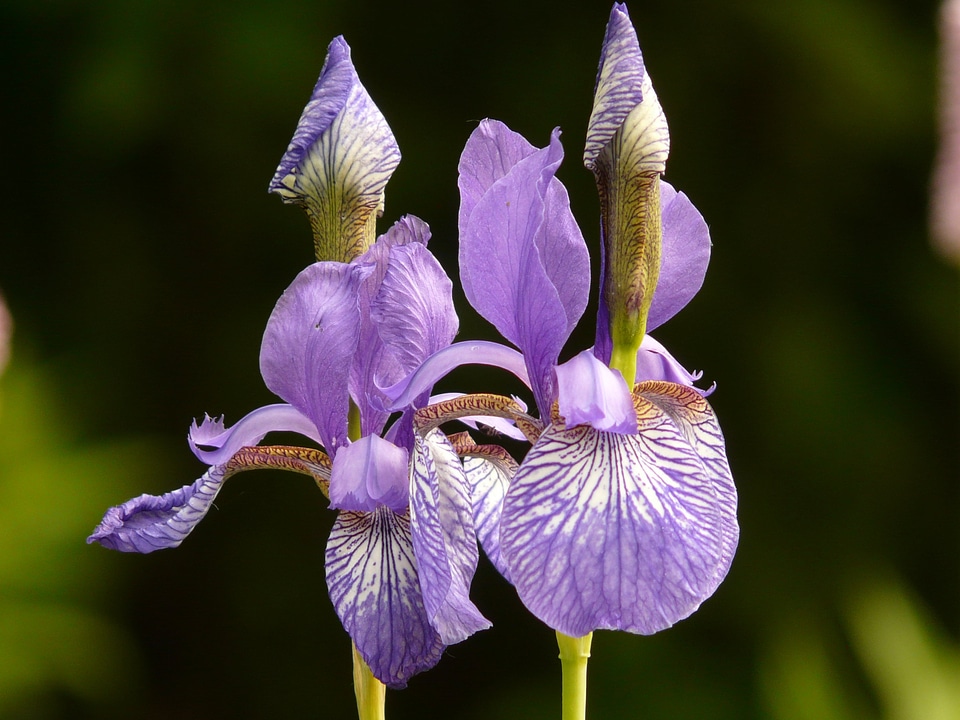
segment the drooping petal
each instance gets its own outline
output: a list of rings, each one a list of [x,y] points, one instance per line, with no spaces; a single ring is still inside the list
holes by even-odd
[[[660,197],[663,235],[660,273],[647,321],[647,332],[651,331],[671,318],[693,298],[702,286],[711,254],[711,241],[707,224],[700,213],[684,193],[678,192],[668,183],[660,181]]]
[[[342,37],[337,37],[330,44],[327,58],[311,98],[304,110],[295,133],[270,185],[270,191],[278,193],[285,202],[299,204],[306,210],[313,229],[318,259],[348,262],[362,254],[373,237],[372,225],[381,204],[385,185],[401,160],[399,149],[385,119],[360,82],[350,58],[350,48]]]
[[[475,526],[478,540],[488,558],[497,570],[509,581],[511,580],[508,569],[503,559],[500,544],[500,524],[502,513],[503,502],[511,480],[517,469],[517,464],[509,456],[493,459],[475,456],[465,456],[463,460],[464,473],[471,490]]]
[[[588,426],[566,429],[551,424],[523,462],[506,494],[501,525],[501,550],[522,602],[543,622],[565,634],[578,637],[597,629],[619,629],[642,634],[655,633],[690,615],[710,595],[726,571],[726,530],[717,488],[697,454],[670,417],[651,402],[637,398],[639,429],[637,436],[599,432]]]
[[[499,172],[521,154],[523,140],[501,123],[486,120],[474,131],[466,145],[460,162],[462,205],[471,209],[467,217],[461,207],[460,248],[461,277],[468,300],[503,336],[522,350],[533,384],[534,395],[542,415],[548,412],[556,391],[553,371],[559,352],[584,309],[588,292],[589,262],[583,238],[572,215],[565,189],[554,176],[563,156],[558,130],[553,133],[548,147],[528,153],[498,177]]]
[[[470,492],[459,457],[443,433],[433,429],[425,436],[417,435],[411,476],[410,497],[412,540],[417,559],[424,602],[430,620],[446,645],[456,643],[491,625],[469,599],[469,589],[479,558],[474,529]]]
[[[558,402],[560,415],[564,418],[567,427],[587,424],[599,431],[633,434],[637,433],[637,420],[632,395],[621,373],[608,367],[597,359],[589,348],[556,368],[559,389]]]
[[[325,448],[332,455],[347,442],[347,419],[349,403],[348,379],[359,336],[360,320],[357,291],[362,275],[362,268],[340,263],[314,263],[301,272],[281,297],[271,315],[264,334],[260,357],[261,372],[268,388],[309,418],[316,427]]]
[[[636,378],[637,382],[648,380],[660,380],[692,387],[694,383],[702,377],[702,372],[689,372],[669,353],[665,347],[651,336],[646,335],[637,354],[637,369]],[[708,390],[705,394],[709,394]]]
[[[258,445],[269,432],[296,432],[317,442],[321,442],[318,432],[312,421],[291,405],[276,404],[263,407],[253,411],[229,428],[225,428],[222,418],[214,419],[208,417],[198,426],[195,420],[188,434],[188,442],[196,457],[210,466],[225,463],[243,447]]]
[[[737,519],[737,493],[725,449],[725,441],[715,413],[701,393],[695,389],[669,382],[650,382],[638,383],[634,392],[663,410],[677,426],[700,458],[716,490],[718,510],[720,514],[722,535],[721,552],[721,562],[717,569],[716,578],[718,584],[726,574],[732,561],[739,539],[739,527]]]
[[[360,438],[338,452],[334,460],[330,486],[330,507],[343,510],[370,512],[384,504],[396,513],[404,513],[408,505],[409,488],[408,455],[407,451],[375,435]]]
[[[402,688],[413,675],[433,667],[440,659],[444,645],[428,619],[421,592],[408,518],[382,506],[372,513],[340,512],[334,525],[326,549],[326,579],[331,600],[340,619],[364,660],[378,679],[393,688]]]

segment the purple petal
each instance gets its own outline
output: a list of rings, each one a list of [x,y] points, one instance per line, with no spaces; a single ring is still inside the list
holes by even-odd
[[[360,318],[357,294],[362,273],[356,266],[325,262],[313,264],[301,272],[279,300],[268,322],[261,347],[260,368],[267,387],[309,418],[318,430],[324,446],[332,457],[347,442],[347,419],[349,403],[348,379],[359,336]]]
[[[663,236],[660,274],[649,313],[646,328],[648,332],[663,324],[683,308],[696,294],[702,286],[711,254],[711,243],[708,226],[702,216],[685,194],[677,191],[668,183],[661,182],[660,189]]]
[[[660,380],[692,387],[694,383],[702,377],[702,373],[698,372],[692,373],[688,371],[667,351],[665,347],[650,335],[646,335],[637,354],[637,363],[636,378],[637,382],[649,380]]]
[[[204,475],[192,484],[160,496],[144,494],[109,509],[96,529],[87,539],[87,543],[96,542],[107,548],[123,552],[149,553],[156,550],[177,547],[205,516],[212,505],[225,480],[231,473],[227,471],[225,465],[210,467]]]
[[[517,469],[516,465],[508,466],[503,463],[484,458],[467,456],[462,460],[467,481],[470,486],[476,532],[479,541],[487,557],[504,578],[511,580],[508,569],[503,559],[500,544],[500,526],[503,503],[511,480]]]
[[[188,434],[188,442],[193,452],[200,460],[209,465],[215,465],[225,463],[243,447],[258,445],[269,432],[296,432],[317,442],[321,441],[315,426],[307,417],[290,405],[276,404],[263,407],[251,412],[230,428],[225,428],[221,418],[215,420],[207,416],[201,425],[193,423]]]
[[[2,294],[0,296],[0,375],[5,370],[10,354],[10,340],[12,333],[12,320],[9,312],[4,302]]]
[[[723,534],[721,548],[721,562],[717,569],[716,580],[718,585],[726,574],[732,561],[739,540],[739,527],[737,519],[737,492],[726,455],[724,438],[714,411],[697,389],[666,382],[645,382],[637,387],[638,395],[651,402],[664,411],[677,426],[699,456],[713,483],[717,496],[717,505],[721,518],[721,527]]]
[[[424,603],[431,621],[446,645],[456,643],[491,625],[469,599],[469,589],[479,558],[473,525],[473,514],[469,489],[459,457],[443,433],[433,429],[424,437],[417,435],[411,479],[411,518],[412,538],[420,575]]]
[[[668,415],[649,402],[638,400],[639,434],[634,436],[599,432],[587,426],[565,429],[551,424],[525,458],[506,495],[501,526],[501,550],[522,601],[543,622],[565,634],[578,638],[596,629],[619,629],[642,634],[655,633],[690,615],[711,594],[726,571],[727,546],[724,503],[718,498],[717,488],[697,454]]]
[[[436,382],[454,369],[463,365],[472,364],[488,365],[502,368],[512,373],[529,387],[530,383],[523,356],[515,350],[503,345],[486,341],[456,343],[439,351],[426,360],[418,370],[392,386],[380,389],[388,402],[388,409],[396,410],[405,407],[421,394],[430,390]]]
[[[588,349],[580,353],[569,361],[557,367],[559,412],[568,428],[585,423],[599,431],[633,434],[637,433],[637,420],[632,395],[621,373],[617,370],[612,370],[596,358],[592,351]]]
[[[371,513],[340,512],[334,525],[326,548],[326,576],[329,594],[338,615],[361,655],[375,676],[391,688],[402,688],[413,675],[433,667],[440,659],[444,645],[428,620],[421,593],[408,518],[394,513],[388,508],[382,507]]]
[[[555,130],[548,148],[532,151],[516,162],[527,142],[500,122],[483,121],[468,141],[460,161],[461,185],[460,267],[462,283],[469,302],[510,341],[522,350],[534,387],[534,392],[541,414],[547,414],[556,392],[553,371],[559,352],[583,311],[589,289],[589,260],[583,238],[571,214],[565,188],[553,177],[564,155]]]
[[[486,427],[497,433],[523,442],[526,438],[522,431],[517,428],[515,422],[508,418],[478,415],[456,418],[460,422],[473,429],[483,432],[481,425]],[[465,396],[465,393],[440,393],[429,398],[429,405]],[[516,402],[526,411],[526,404],[518,397],[511,398]]]
[[[383,504],[398,514],[405,512],[408,506],[409,484],[408,452],[377,436],[373,435],[360,438],[338,452],[334,460],[330,483],[330,507],[343,510],[371,512]]]
[[[270,185],[270,191],[278,193],[284,201],[304,205],[311,220],[317,245],[317,257],[324,260],[351,261],[365,250],[367,225],[380,206],[385,186],[400,161],[399,149],[385,119],[360,82],[350,59],[350,49],[342,37],[336,37],[330,45],[327,58],[311,98],[304,110],[293,138]]]
[[[614,4],[607,26],[596,83],[593,109],[588,127],[584,156],[584,166],[597,173],[602,162],[601,154],[612,146],[616,146],[612,152],[628,165],[642,173],[663,173],[669,149],[669,137],[666,121],[644,64],[636,33],[632,25],[625,4]]]

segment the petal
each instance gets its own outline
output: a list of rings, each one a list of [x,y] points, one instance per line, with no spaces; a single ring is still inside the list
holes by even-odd
[[[649,314],[646,328],[648,332],[663,324],[683,308],[696,294],[702,286],[711,254],[711,243],[708,226],[702,216],[685,194],[677,191],[669,184],[661,181],[660,189],[663,236],[660,273]]]
[[[501,417],[476,415],[456,418],[461,422],[471,428],[479,431],[502,435],[521,441],[525,440],[525,434],[516,426],[515,421]],[[463,393],[440,393],[429,398],[429,405],[467,396]],[[526,405],[518,397],[511,398],[516,402],[526,411]]]
[[[626,165],[644,173],[663,174],[669,149],[669,136],[666,120],[645,67],[636,33],[632,25],[625,5],[617,3],[612,9],[604,40],[596,84],[593,109],[588,127],[584,156],[584,165],[597,173],[601,154],[613,144],[613,152]]]
[[[408,518],[394,513],[389,508],[381,507],[371,513],[340,512],[334,525],[326,549],[326,579],[331,600],[347,632],[375,676],[391,688],[402,688],[414,674],[431,668],[439,661],[444,645],[428,620],[421,593]]]
[[[301,272],[279,300],[268,322],[261,347],[260,368],[267,387],[309,418],[318,430],[324,446],[332,456],[347,442],[347,419],[349,403],[348,380],[352,361],[357,348],[360,320],[357,293],[362,274],[356,266],[326,262],[313,264]]]
[[[589,289],[589,260],[583,239],[570,210],[566,189],[553,177],[564,155],[555,130],[548,148],[533,150],[517,161],[523,140],[502,123],[484,120],[468,141],[460,161],[461,185],[460,262],[463,287],[469,302],[511,342],[523,351],[541,413],[547,412],[556,392],[553,370],[559,352],[584,309]]]
[[[350,58],[350,48],[341,36],[330,43],[327,58],[311,98],[304,110],[295,133],[270,185],[270,191],[278,193],[284,201],[304,206],[312,222],[318,259],[348,262],[361,254],[366,248],[368,228],[382,202],[384,188],[400,161],[399,149],[385,119],[360,82]]]
[[[559,390],[558,402],[560,414],[568,427],[585,424],[602,431],[633,434],[637,433],[637,420],[632,396],[621,373],[608,367],[597,359],[591,350],[586,350],[556,368]]]
[[[295,432],[321,443],[319,435],[312,421],[291,405],[276,404],[263,407],[251,412],[230,428],[225,428],[221,418],[215,420],[207,416],[201,425],[193,423],[188,434],[188,442],[195,455],[209,466],[225,463],[243,447],[258,445],[269,432]]]
[[[563,633],[577,638],[597,629],[619,629],[642,634],[655,633],[690,615],[713,591],[724,573],[725,531],[716,486],[694,450],[668,415],[651,403],[638,398],[639,434],[634,436],[599,432],[588,426],[565,429],[551,424],[524,460],[507,493],[501,524],[501,551],[522,601],[540,620]]]
[[[443,433],[433,429],[425,437],[417,435],[412,469],[410,498],[412,538],[420,575],[424,603],[431,621],[446,645],[456,643],[491,625],[469,599],[469,589],[479,558],[473,524],[473,516],[470,492],[459,457]]]
[[[87,543],[97,542],[107,548],[123,552],[149,553],[156,550],[177,547],[207,514],[228,475],[225,465],[218,465],[211,468],[192,484],[160,496],[144,494],[109,509],[98,526],[87,539]]]
[[[717,585],[723,579],[732,561],[739,540],[739,527],[737,519],[737,492],[726,455],[724,438],[714,411],[700,392],[695,389],[668,382],[645,382],[636,386],[635,392],[664,411],[678,427],[700,458],[716,490],[723,534],[721,550],[721,562],[716,573]]]
[[[402,513],[407,510],[409,490],[408,455],[407,451],[377,436],[373,435],[360,438],[338,452],[334,460],[330,484],[330,507],[335,509],[371,512],[381,505],[385,505],[395,512]]]
[[[660,380],[690,386],[702,377],[702,373],[698,372],[692,373],[688,371],[669,353],[665,347],[651,336],[646,335],[637,354],[637,370],[636,377],[637,381],[654,380]]]
[[[511,480],[517,469],[516,463],[502,460],[498,461],[479,457],[463,457],[463,465],[467,481],[470,486],[473,506],[474,521],[477,537],[487,557],[498,571],[510,582],[510,575],[502,556],[500,544],[500,524],[504,499]]]

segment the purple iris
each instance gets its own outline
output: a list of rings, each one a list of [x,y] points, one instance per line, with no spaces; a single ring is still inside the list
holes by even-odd
[[[467,299],[523,355],[525,375],[546,425],[514,475],[484,473],[482,464],[466,473],[473,484],[477,531],[486,554],[515,586],[524,604],[542,621],[567,636],[581,637],[599,628],[652,634],[690,615],[715,590],[728,571],[738,541],[737,498],[718,421],[692,376],[645,332],[664,323],[686,305],[702,284],[710,251],[708,227],[687,197],[659,179],[669,146],[666,125],[642,62],[636,35],[623,6],[616,5],[607,30],[585,160],[598,176],[604,208],[604,266],[596,347],[558,366],[560,352],[586,307],[590,271],[587,247],[571,212],[568,195],[555,175],[564,154],[556,130],[545,148],[537,148],[499,122],[485,119],[470,137],[460,159],[460,271]],[[427,361],[417,375],[387,390],[399,407],[444,367],[471,360],[460,345],[441,351],[445,362]],[[635,362],[636,385],[610,366],[618,341],[618,321],[626,329],[619,338],[639,330],[628,365]],[[632,206],[645,192],[653,199],[656,218],[643,217],[652,205]]]
[[[436,664],[445,648],[490,625],[467,597],[478,558],[470,489],[457,449],[443,433],[417,422],[416,410],[428,406],[431,386],[425,386],[392,423],[378,386],[393,384],[416,370],[427,357],[450,345],[459,325],[452,301],[452,283],[427,248],[430,232],[425,223],[408,215],[372,243],[370,237],[385,184],[400,157],[393,136],[356,77],[345,41],[333,41],[321,76],[271,187],[286,199],[305,205],[319,250],[350,261],[324,259],[304,269],[280,298],[268,321],[261,346],[260,367],[266,385],[285,402],[256,409],[230,428],[208,417],[189,431],[190,447],[210,469],[194,483],[161,496],[142,495],[109,510],[88,540],[118,551],[145,553],[178,546],[205,516],[226,479],[240,471],[264,468],[287,469],[312,476],[339,512],[326,548],[326,578],[331,600],[356,649],[377,678],[390,687],[403,687],[411,676]],[[258,445],[269,432],[297,432],[324,448]]]

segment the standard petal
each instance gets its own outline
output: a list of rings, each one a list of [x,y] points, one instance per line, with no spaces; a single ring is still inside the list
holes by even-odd
[[[511,480],[517,469],[517,463],[510,458],[500,458],[496,460],[473,456],[465,456],[462,461],[467,481],[471,489],[475,527],[478,540],[488,558],[494,566],[506,579],[510,581],[509,571],[503,559],[500,544],[500,525],[503,503]]]
[[[260,368],[267,387],[308,417],[316,427],[327,451],[332,455],[347,442],[347,419],[349,404],[348,379],[359,336],[360,318],[357,294],[362,275],[361,268],[340,263],[324,262],[311,265],[301,272],[279,300],[267,324],[261,347]]]
[[[342,37],[336,37],[330,45],[327,58],[311,98],[304,110],[293,138],[270,185],[270,191],[278,193],[285,202],[304,206],[313,227],[318,259],[348,262],[363,253],[373,234],[369,228],[382,202],[384,188],[400,161],[400,151],[385,119],[360,82],[350,58],[350,48]]]
[[[635,387],[635,392],[664,411],[679,428],[700,458],[714,484],[717,495],[717,507],[720,513],[722,532],[721,563],[717,570],[716,580],[718,584],[724,577],[732,561],[739,539],[739,527],[737,519],[737,492],[726,454],[724,438],[716,414],[701,393],[695,389],[669,382],[642,382]]]
[[[479,558],[474,529],[470,492],[459,457],[444,434],[438,430],[432,430],[424,436],[417,435],[412,469],[410,499],[412,538],[418,564],[424,601],[430,620],[446,645],[456,643],[491,625],[469,599],[469,589]]]
[[[702,286],[711,255],[711,242],[708,228],[704,218],[685,194],[677,191],[668,183],[661,181],[660,194],[662,225],[662,257],[659,277],[649,313],[646,327],[648,332],[663,324],[688,304]]]
[[[597,629],[619,629],[641,634],[655,633],[690,615],[711,594],[725,571],[725,531],[716,488],[695,451],[668,415],[646,400],[638,399],[639,434],[635,436],[599,432],[586,425],[567,430],[551,424],[524,460],[507,493],[501,524],[501,549],[511,577],[524,604],[545,624],[576,638]]]
[[[637,433],[637,420],[632,395],[621,373],[608,367],[597,359],[589,348],[556,368],[559,389],[558,398],[559,411],[567,427],[586,424],[599,431],[633,434]]]
[[[88,543],[96,542],[107,548],[123,552],[149,553],[157,550],[177,547],[207,514],[228,475],[225,464],[211,468],[192,484],[160,496],[144,494],[109,509],[96,529],[87,539]]]
[[[584,308],[588,289],[583,280],[589,276],[589,262],[582,236],[572,217],[566,192],[553,177],[564,155],[557,130],[553,132],[549,146],[526,156],[483,192],[460,228],[460,267],[464,291],[471,304],[524,354],[540,413],[547,414],[556,392],[553,371],[559,352]],[[500,123],[485,120],[471,136],[460,164],[473,167],[492,152],[491,146],[505,146],[505,155],[515,151],[514,133]],[[468,203],[474,200],[473,188],[467,193]]]
[[[370,512],[383,504],[399,514],[405,512],[408,505],[409,486],[408,457],[407,451],[375,435],[360,438],[338,452],[334,461],[330,484],[330,507],[335,509]]]
[[[413,675],[433,667],[440,659],[444,645],[429,621],[423,602],[410,532],[410,523],[407,517],[393,513],[389,508],[381,507],[371,513],[340,512],[334,525],[326,549],[326,579],[331,600],[340,619],[364,660],[378,679],[393,688],[402,688]]]

